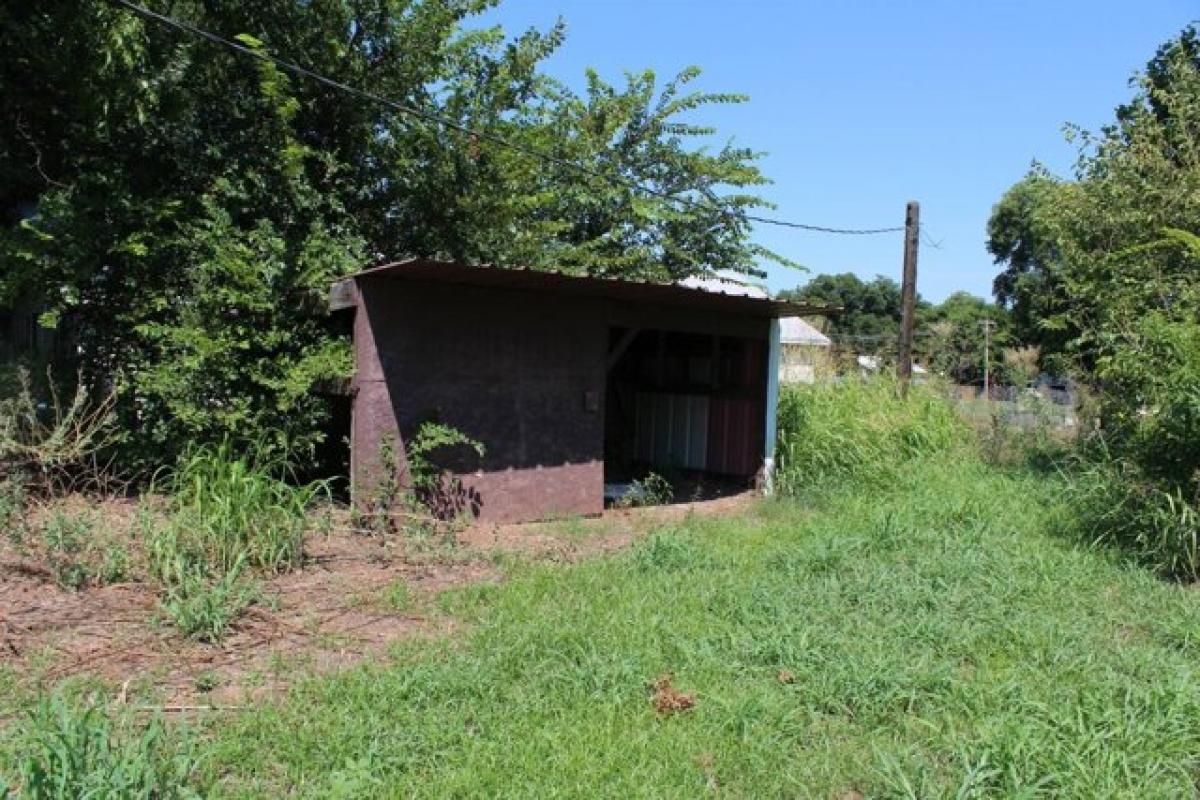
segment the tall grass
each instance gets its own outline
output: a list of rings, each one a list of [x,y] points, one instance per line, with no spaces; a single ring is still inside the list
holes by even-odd
[[[144,724],[128,719],[113,720],[100,705],[75,702],[59,694],[45,696],[25,719],[18,741],[19,751],[9,788],[4,786],[4,778],[0,776],[0,796],[8,796],[5,788],[28,800],[64,800],[68,798],[163,799],[200,797],[188,787],[199,764],[187,741],[168,732],[157,717]]]
[[[629,551],[568,565],[509,561],[507,581],[463,588],[439,601],[444,613],[456,620],[454,639],[398,642],[387,660],[299,682],[288,695],[212,725],[196,789],[209,797],[697,797],[1182,797],[1194,795],[1200,744],[1200,595],[1066,541],[1055,533],[1060,479],[982,464],[939,399],[919,391],[902,403],[886,384],[854,384],[789,394],[785,436],[796,446],[789,467],[819,479],[820,503],[764,502],[735,517],[687,516],[633,544]],[[666,675],[695,705],[670,716],[657,712],[649,687]],[[852,456],[821,461],[799,440],[852,447]]]
[[[305,534],[313,523],[309,513],[320,500],[329,496],[326,483],[299,485],[292,482],[292,469],[286,458],[259,444],[239,452],[227,441],[219,445],[190,448],[163,484],[172,502],[172,520],[164,546],[222,574],[234,571],[239,562],[258,570],[274,573],[287,571],[301,563]]]
[[[1166,577],[1186,581],[1200,581],[1200,504],[1177,487],[1167,488],[1145,476],[1130,459],[1113,456],[1101,446],[1094,445],[1075,457],[1065,472],[1066,480],[1062,497],[1067,511],[1067,526],[1080,536],[1096,544],[1112,548]]]
[[[164,590],[159,606],[167,619],[185,636],[204,642],[215,643],[222,639],[239,615],[259,597],[257,587],[244,576],[244,560],[238,562],[228,571],[214,576],[181,558],[162,564],[161,581]]]
[[[942,395],[927,387],[913,386],[907,398],[900,398],[894,379],[877,378],[787,387],[780,397],[778,422],[777,485],[782,494],[794,495],[831,482],[850,480],[873,484],[893,477],[901,466],[918,459],[968,453],[973,436]]]

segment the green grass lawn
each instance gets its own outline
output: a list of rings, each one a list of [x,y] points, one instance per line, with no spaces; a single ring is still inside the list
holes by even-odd
[[[409,642],[390,661],[300,684],[282,705],[259,708],[202,732],[208,792],[241,797],[293,795],[316,796],[694,797],[709,792],[734,797],[1016,796],[1173,798],[1196,795],[1200,749],[1200,594],[1070,543],[1054,532],[1056,483],[1036,475],[1004,473],[970,462],[915,465],[901,482],[822,493],[805,501],[765,502],[741,518],[693,518],[657,532],[628,552],[571,566],[515,564],[503,585],[472,587],[444,597],[447,610],[468,622],[467,634],[439,643]],[[669,671],[678,690],[696,693],[694,709],[660,718],[651,705],[648,684]]]

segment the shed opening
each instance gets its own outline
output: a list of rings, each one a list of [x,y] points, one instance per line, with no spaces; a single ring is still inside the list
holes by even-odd
[[[667,479],[678,501],[709,499],[742,492],[752,487],[763,460],[767,342],[753,338],[666,330],[610,327],[608,338],[604,438],[604,477],[607,502],[621,497],[631,484],[653,472]]]

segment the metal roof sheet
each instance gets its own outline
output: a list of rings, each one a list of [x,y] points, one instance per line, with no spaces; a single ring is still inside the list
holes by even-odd
[[[493,288],[548,292],[567,295],[599,297],[634,303],[654,303],[768,318],[803,315],[808,316],[832,313],[835,309],[807,305],[696,286],[658,283],[647,281],[572,275],[552,271],[467,264],[427,259],[411,259],[362,270],[350,278],[381,277]]]
[[[759,286],[744,282],[723,274],[716,275],[704,277],[692,276],[677,282],[680,286],[712,292],[761,298],[770,298],[769,292]]]

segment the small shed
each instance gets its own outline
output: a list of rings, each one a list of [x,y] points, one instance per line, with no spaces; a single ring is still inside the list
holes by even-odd
[[[356,371],[351,384],[350,461],[352,492],[360,496],[392,467],[380,461],[381,442],[392,439],[402,452],[405,440],[426,420],[449,425],[485,445],[486,453],[450,465],[463,486],[466,510],[486,521],[523,521],[602,511],[606,482],[629,480],[640,468],[716,475],[748,486],[771,471],[778,383],[779,317],[819,311],[769,299],[689,287],[412,259],[367,270],[333,286],[331,308],[352,315]]]

